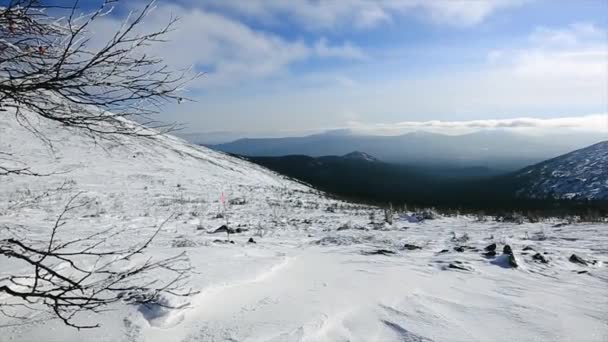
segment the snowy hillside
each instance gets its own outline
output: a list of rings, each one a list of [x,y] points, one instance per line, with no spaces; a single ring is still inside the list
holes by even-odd
[[[393,225],[383,223],[384,213],[379,209],[330,200],[316,191],[253,164],[170,137],[139,139],[119,136],[118,141],[94,141],[80,133],[50,122],[40,122],[42,132],[53,138],[53,149],[16,123],[11,116],[3,114],[0,124],[0,151],[10,151],[19,162],[32,167],[33,172],[53,174],[43,177],[10,176],[0,178],[0,240],[12,234],[2,228],[6,223],[20,227],[19,234],[42,240],[48,238],[51,226],[66,200],[78,192],[95,201],[77,211],[62,232],[71,236],[84,236],[112,226],[128,228],[114,244],[130,244],[150,234],[159,223],[171,217],[147,253],[151,256],[168,256],[185,251],[194,269],[189,285],[198,292],[177,308],[113,304],[108,311],[84,317],[100,323],[102,328],[78,331],[41,312],[23,322],[0,315],[0,341],[422,341],[606,341],[608,337],[608,231],[604,225],[541,223],[520,225],[479,220],[471,217],[441,217],[420,222],[411,216],[395,214]],[[230,236],[234,243],[226,242],[226,234],[211,234],[228,220],[229,226],[243,230]],[[12,261],[1,259],[0,276],[19,269]],[[519,267],[510,267],[508,254],[501,253],[508,243]],[[227,219],[218,216],[221,198],[225,198]],[[573,253],[585,260],[586,264],[570,262]]]
[[[596,200],[608,200],[608,140],[600,143],[566,154],[524,169],[516,176],[523,182],[517,195],[533,198],[550,198]]]

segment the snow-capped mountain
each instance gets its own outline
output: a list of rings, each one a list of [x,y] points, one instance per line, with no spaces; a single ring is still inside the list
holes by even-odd
[[[13,235],[7,226],[17,227],[19,236],[35,241],[47,241],[54,221],[69,198],[79,192],[91,202],[75,210],[55,238],[89,236],[112,226],[125,229],[112,243],[119,247],[140,241],[166,220],[162,230],[142,257],[166,257],[185,252],[193,269],[189,285],[198,293],[185,299],[163,298],[169,305],[136,305],[117,302],[98,314],[82,317],[102,325],[97,329],[74,330],[43,312],[29,312],[28,306],[16,307],[14,315],[27,315],[28,321],[0,315],[0,341],[150,341],[456,341],[605,341],[608,334],[607,258],[608,232],[603,225],[593,224],[554,228],[555,222],[515,224],[504,222],[490,222],[464,216],[419,221],[410,213],[395,213],[393,225],[385,222],[383,209],[330,200],[319,192],[254,164],[168,136],[141,138],[120,136],[108,141],[95,141],[80,132],[48,121],[28,118],[51,142],[42,141],[5,112],[0,114],[0,151],[16,165],[28,166],[43,177],[7,176],[0,178],[0,240]],[[15,259],[0,258],[0,285],[8,275],[23,270]],[[519,266],[513,269],[510,255],[488,256],[487,249],[498,244],[500,250],[511,250]],[[227,240],[226,234],[212,234],[223,224],[242,229]],[[588,265],[568,261],[574,253]],[[0,292],[0,303],[7,297]]]
[[[516,195],[532,198],[546,198],[592,200],[608,200],[608,140],[546,161],[526,168],[516,174],[516,178],[522,182]]]

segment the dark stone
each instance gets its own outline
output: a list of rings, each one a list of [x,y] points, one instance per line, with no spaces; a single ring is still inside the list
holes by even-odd
[[[235,242],[231,240],[230,241],[221,239],[216,239],[212,241],[215,243],[226,244],[228,243],[233,244],[235,244]]]
[[[572,254],[569,259],[570,262],[580,264],[586,266],[588,265],[587,261],[580,257],[575,254]]]
[[[378,249],[376,250],[363,252],[364,255],[392,255],[397,254],[393,251],[384,249]]]
[[[512,267],[517,268],[518,266],[517,262],[513,254],[508,254],[509,256],[509,265]]]
[[[485,247],[484,249],[489,252],[494,251],[495,251],[497,247],[496,243],[492,243],[492,244]]]
[[[471,268],[463,265],[461,264],[463,263],[459,262],[455,261],[455,262],[449,264],[448,267],[448,268],[452,269],[456,269],[460,270],[469,271],[471,270]]]
[[[457,246],[459,247],[455,247],[454,250],[457,252],[464,252],[465,248],[464,246]]]
[[[503,249],[503,254],[506,254],[513,255],[513,252],[510,246],[509,245],[505,245]]]
[[[337,228],[337,231],[347,230],[351,228],[350,225],[346,224],[343,225]]]
[[[422,249],[422,247],[411,244],[406,243],[403,248],[404,249],[409,250],[413,250]]]
[[[525,246],[523,249],[523,251],[535,251],[535,249],[533,247],[529,246]]]
[[[483,256],[487,258],[491,258],[495,257],[497,253],[496,252],[495,250],[491,250],[493,251],[489,251],[483,254]]]
[[[437,253],[446,253],[450,251],[447,249],[443,249]]]
[[[542,263],[548,263],[548,261],[542,254],[538,253],[536,253],[536,254],[532,256],[533,260],[538,261]]]
[[[254,244],[257,242],[251,237],[248,241],[248,243]]]
[[[231,232],[227,225],[223,225],[221,226],[214,231],[210,233],[214,234],[221,233]]]
[[[582,271],[578,271],[577,274],[585,274],[589,272],[585,270],[584,270]]]

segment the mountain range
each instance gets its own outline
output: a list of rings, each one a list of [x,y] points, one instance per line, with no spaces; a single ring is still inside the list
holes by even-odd
[[[557,134],[546,136],[530,136],[502,130],[484,131],[457,136],[423,132],[415,132],[397,136],[360,135],[343,130],[301,137],[245,139],[240,139],[232,142],[207,146],[220,151],[247,156],[261,156],[272,157],[290,155],[304,155],[315,157],[330,155],[344,155],[353,151],[362,151],[385,162],[421,166],[440,166],[449,168],[460,167],[481,167],[501,171],[513,171],[606,139],[606,137],[599,134]]]
[[[305,182],[326,191],[352,199],[375,202],[412,203],[420,205],[438,205],[454,207],[482,208],[486,209],[509,208],[517,209],[552,206],[555,201],[569,200],[573,203],[584,201],[608,201],[608,140],[516,171],[498,175],[487,169],[478,167],[446,169],[442,167],[412,166],[383,162],[366,153],[356,151],[342,156],[313,157],[301,155],[293,155],[278,157],[244,157],[249,160],[283,174]]]

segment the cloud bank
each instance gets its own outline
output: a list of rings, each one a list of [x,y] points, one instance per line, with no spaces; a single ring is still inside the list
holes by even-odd
[[[589,132],[605,134],[608,140],[608,113],[575,117],[545,118],[547,119],[524,117],[520,118],[453,121],[432,120],[428,121],[405,121],[393,123],[375,123],[369,124],[358,122],[349,122],[346,126],[355,132],[363,134],[390,135],[397,135],[410,132],[421,131],[454,135],[486,130],[505,130],[537,135],[556,134],[572,132]]]

